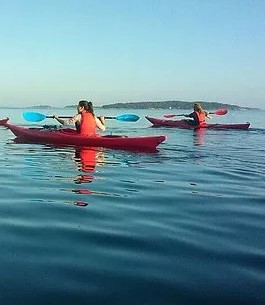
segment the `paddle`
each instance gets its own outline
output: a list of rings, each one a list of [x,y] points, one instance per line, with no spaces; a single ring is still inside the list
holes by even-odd
[[[23,118],[27,121],[34,122],[38,122],[42,121],[47,118],[53,118],[55,117],[51,116],[36,112],[23,112]],[[140,117],[134,114],[124,114],[114,117],[110,117],[108,116],[104,118],[107,119],[114,119],[120,121],[132,122],[136,122]],[[61,118],[70,118],[73,116],[58,116]]]
[[[228,110],[226,109],[219,109],[213,112],[209,112],[209,114],[222,115],[223,115],[227,114]],[[165,114],[167,115],[163,115],[165,116],[163,117],[170,118],[177,116],[184,116],[187,114],[176,114],[178,115],[172,114]]]

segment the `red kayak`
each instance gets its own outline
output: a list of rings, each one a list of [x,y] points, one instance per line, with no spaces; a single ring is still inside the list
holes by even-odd
[[[163,142],[167,138],[164,136],[145,136],[133,137],[112,135],[100,136],[102,135],[90,136],[84,136],[79,134],[76,130],[68,128],[69,129],[59,129],[29,128],[22,127],[7,123],[4,125],[11,130],[17,138],[15,140],[16,142],[31,143],[43,143],[47,144],[70,145],[80,146],[99,147],[113,148],[117,149],[140,150],[155,150],[158,145]]]
[[[207,124],[200,126],[201,127],[191,125],[183,120],[179,120],[159,119],[146,116],[145,118],[152,123],[154,127],[173,127],[185,129],[196,129],[200,128],[217,129],[241,129],[245,130],[249,128],[250,124],[249,122],[244,123],[240,124]]]

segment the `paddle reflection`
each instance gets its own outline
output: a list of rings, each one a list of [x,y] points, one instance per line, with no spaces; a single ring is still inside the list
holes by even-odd
[[[96,166],[101,164],[101,166],[105,164],[104,153],[103,149],[94,147],[78,147],[75,152],[75,157],[74,159],[77,166],[78,171],[82,172],[82,174],[78,175],[73,179],[76,184],[91,183],[95,177],[94,174],[96,171]],[[71,191],[77,194],[88,195],[95,194],[96,192],[90,189],[79,188],[81,189],[74,189]],[[84,207],[88,205],[88,203],[84,201],[78,201],[74,204],[81,207]]]

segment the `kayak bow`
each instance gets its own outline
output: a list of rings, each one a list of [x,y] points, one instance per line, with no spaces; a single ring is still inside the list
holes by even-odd
[[[0,122],[0,126],[3,125],[4,125],[8,122],[9,118],[5,118],[7,119],[1,119]]]

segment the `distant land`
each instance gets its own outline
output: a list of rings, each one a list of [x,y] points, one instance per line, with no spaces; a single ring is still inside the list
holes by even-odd
[[[179,101],[158,101],[154,102],[151,101],[147,102],[137,102],[119,103],[104,105],[101,107],[105,109],[111,108],[126,109],[192,109],[195,102]],[[208,110],[213,110],[219,108],[225,108],[231,110],[260,110],[259,108],[243,107],[235,105],[216,102],[200,102],[203,108],[204,108]]]
[[[100,106],[94,106],[94,108],[98,108],[109,109],[111,108],[116,109],[189,109],[193,109],[194,102],[181,101],[177,101],[171,100],[173,101],[155,101],[133,102],[117,103]],[[224,103],[214,102],[200,102],[203,108],[207,110],[213,110],[221,108],[225,108],[231,110],[260,110],[262,109],[250,107],[244,107],[236,105]],[[69,109],[76,109],[76,105],[68,105],[64,107],[55,107],[48,105],[34,105],[36,106],[18,107],[0,107],[0,109],[18,109],[16,108],[25,109],[54,109],[58,108]]]

